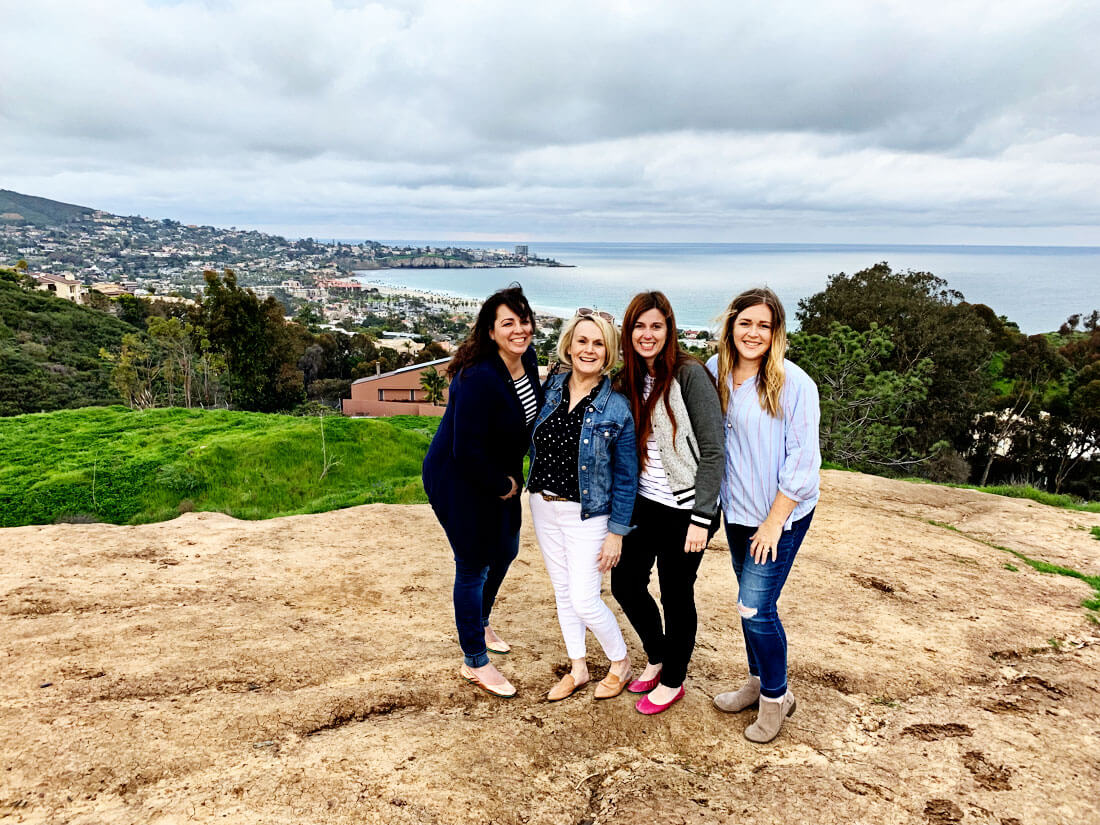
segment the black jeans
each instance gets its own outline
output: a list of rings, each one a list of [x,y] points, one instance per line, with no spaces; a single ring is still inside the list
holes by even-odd
[[[660,683],[675,689],[683,683],[695,643],[697,616],[694,598],[694,585],[704,552],[688,553],[683,550],[692,511],[672,508],[638,496],[635,503],[632,520],[637,528],[624,537],[621,557],[611,576],[611,590],[641,640],[650,664],[663,663]],[[657,567],[664,621],[648,588],[654,561]]]

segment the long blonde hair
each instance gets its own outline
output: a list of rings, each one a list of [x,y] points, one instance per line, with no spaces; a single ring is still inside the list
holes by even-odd
[[[766,305],[772,313],[772,335],[770,347],[764,355],[757,378],[757,389],[761,407],[775,418],[782,415],[780,400],[785,378],[783,363],[787,348],[787,340],[784,309],[780,301],[773,291],[766,287],[748,289],[732,300],[721,320],[718,350],[718,390],[723,412],[727,411],[731,395],[730,379],[739,358],[733,342],[733,327],[739,314],[751,306]]]

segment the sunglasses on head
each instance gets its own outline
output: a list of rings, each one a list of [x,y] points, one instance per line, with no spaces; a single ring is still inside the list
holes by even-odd
[[[597,316],[612,324],[616,323],[613,315],[604,311],[600,311],[586,307],[581,307],[576,310],[575,316],[583,318],[593,316]]]

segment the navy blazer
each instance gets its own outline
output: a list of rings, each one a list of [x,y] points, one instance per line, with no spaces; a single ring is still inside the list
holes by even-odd
[[[456,552],[469,555],[495,551],[503,541],[513,538],[521,523],[520,494],[505,500],[499,498],[509,492],[512,477],[521,490],[524,484],[523,460],[528,450],[531,429],[528,425],[512,379],[502,359],[495,354],[464,369],[450,384],[448,405],[425,458],[422,471],[424,487],[430,502]],[[530,346],[521,358],[540,407],[543,395],[534,348]]]

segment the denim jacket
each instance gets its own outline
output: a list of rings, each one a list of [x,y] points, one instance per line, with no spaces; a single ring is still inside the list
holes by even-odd
[[[582,426],[578,459],[578,476],[581,498],[581,519],[609,514],[609,532],[625,535],[633,529],[630,522],[637,489],[638,469],[634,423],[627,398],[612,390],[610,378],[604,377],[594,400],[590,403]],[[535,422],[532,433],[554,412],[563,399],[562,387],[571,373],[567,371],[550,377],[544,387],[544,400]],[[529,454],[533,470],[536,459],[533,437]]]

